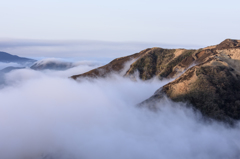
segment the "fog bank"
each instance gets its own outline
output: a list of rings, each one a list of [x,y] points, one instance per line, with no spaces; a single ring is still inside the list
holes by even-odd
[[[174,103],[166,98],[159,103],[159,112],[153,112],[146,108],[140,108],[135,105],[149,97],[159,88],[169,81],[158,81],[154,80],[145,82],[139,80],[133,81],[116,75],[112,75],[104,79],[96,79],[91,81],[83,80],[79,83],[65,76],[78,70],[66,71],[46,71],[40,72],[27,69],[15,70],[9,73],[5,76],[8,85],[0,90],[0,97],[1,101],[0,108],[0,158],[9,159],[94,159],[102,158],[109,159],[157,159],[161,158],[174,159],[229,159],[238,159],[240,156],[240,128],[238,124],[235,128],[230,128],[220,123],[215,122],[209,123],[205,123],[201,121],[201,114],[193,111],[189,108],[185,107],[184,103]],[[81,73],[91,68],[85,68],[79,65],[78,72]]]

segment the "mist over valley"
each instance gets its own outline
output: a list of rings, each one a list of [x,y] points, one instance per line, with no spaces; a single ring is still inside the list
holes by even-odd
[[[93,159],[100,158],[129,159],[136,158],[145,159],[150,158],[155,159],[164,158],[173,159],[177,158],[184,159],[227,159],[238,159],[240,155],[240,125],[237,112],[239,108],[235,105],[238,108],[230,110],[232,114],[222,114],[222,118],[217,118],[218,112],[226,109],[220,107],[215,114],[209,114],[205,107],[194,106],[188,101],[181,101],[176,101],[166,88],[170,85],[177,84],[183,80],[192,79],[191,69],[201,69],[205,62],[208,67],[218,68],[221,62],[225,62],[233,68],[232,72],[238,69],[237,63],[231,63],[231,59],[238,58],[238,46],[228,40],[218,46],[217,50],[222,49],[235,50],[234,54],[225,58],[226,50],[219,55],[220,63],[215,62],[213,66],[208,64],[211,55],[218,56],[214,50],[203,49],[194,51],[156,48],[147,49],[135,54],[118,58],[108,63],[87,60],[73,61],[62,58],[48,58],[24,64],[13,61],[6,63],[1,62],[1,81],[0,97],[1,101],[0,108],[0,125],[1,129],[0,136],[0,158],[9,159],[80,159]],[[208,76],[215,77],[204,70],[204,78],[208,81]],[[232,80],[232,76],[225,69],[226,77]],[[150,60],[156,59],[161,61],[155,63]],[[198,72],[198,78],[202,77],[202,72]],[[169,66],[161,70],[162,65]],[[222,64],[219,71],[224,71]],[[154,72],[155,65],[159,70]],[[197,100],[194,95],[191,99]],[[170,67],[172,72],[169,72],[168,67]],[[215,103],[208,98],[209,102]],[[185,84],[185,88],[190,87]]]

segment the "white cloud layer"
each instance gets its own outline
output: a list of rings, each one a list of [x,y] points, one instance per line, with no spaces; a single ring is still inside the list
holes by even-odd
[[[10,66],[17,67],[25,67],[23,65],[16,63],[11,62],[9,63],[0,62],[0,70],[4,69],[5,68]]]
[[[50,72],[39,72],[32,70],[25,69],[12,71],[6,75],[6,79],[10,85],[0,90],[0,97],[1,101],[0,108],[0,158],[9,159],[89,159],[131,159],[135,158],[142,159],[157,159],[161,158],[172,159],[229,159],[238,159],[240,156],[240,128],[238,124],[235,128],[230,128],[220,123],[215,122],[209,123],[205,123],[200,120],[201,116],[199,113],[194,113],[190,108],[186,108],[184,104],[174,103],[166,99],[159,103],[160,111],[156,112],[152,112],[147,109],[137,107],[136,104],[151,96],[157,89],[169,81],[160,82],[155,80],[147,82],[138,81],[136,82],[114,75],[105,79],[98,79],[91,81],[83,80],[79,83],[65,77],[77,70]],[[79,74],[91,68],[86,68],[79,66]]]

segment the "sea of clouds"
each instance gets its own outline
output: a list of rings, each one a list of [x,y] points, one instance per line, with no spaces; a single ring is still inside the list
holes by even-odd
[[[165,98],[158,104],[159,110],[155,112],[151,111],[146,107],[138,107],[137,104],[150,97],[159,88],[170,81],[159,81],[154,79],[150,81],[144,82],[138,79],[135,81],[113,74],[104,79],[100,78],[92,80],[82,80],[78,82],[67,77],[86,72],[97,66],[96,65],[82,65],[63,71],[54,71],[50,70],[38,71],[27,69],[14,70],[4,75],[5,85],[0,91],[0,158],[5,159],[137,159],[220,159],[240,159],[240,127],[238,123],[234,128],[215,121],[209,122],[204,122],[201,118],[201,114],[186,107],[184,103],[175,103]]]
[[[0,62],[0,70],[4,69],[4,68],[12,66],[13,67],[25,67],[23,65],[16,63],[12,62],[8,63]]]

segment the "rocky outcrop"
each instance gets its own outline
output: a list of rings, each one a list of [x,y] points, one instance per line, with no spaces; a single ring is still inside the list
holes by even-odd
[[[212,46],[197,50],[173,49],[154,48],[143,50],[142,52],[129,56],[113,60],[113,61],[106,65],[83,74],[72,76],[73,80],[82,77],[106,77],[111,71],[119,72],[124,68],[124,64],[131,59],[135,59],[129,67],[124,73],[123,76],[134,78],[135,72],[138,72],[139,79],[148,80],[154,77],[158,77],[160,80],[164,78],[176,78],[175,80],[158,89],[153,96],[141,103],[142,104],[147,103],[147,106],[157,109],[155,104],[166,95],[175,102],[186,102],[198,110],[204,115],[211,118],[223,121],[240,120],[240,41],[236,40],[226,39],[218,45]]]
[[[240,40],[227,39],[225,40],[218,45],[216,47],[217,50],[220,50],[232,48],[239,48],[240,46]]]

